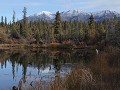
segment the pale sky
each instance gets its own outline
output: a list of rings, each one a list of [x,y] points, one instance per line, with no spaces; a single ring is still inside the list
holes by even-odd
[[[8,21],[12,20],[13,12],[14,9],[16,13],[16,19],[21,19],[23,14],[22,11],[24,7],[27,7],[27,16],[43,11],[49,11],[53,13],[57,12],[58,11],[62,12],[63,11],[73,10],[77,10],[85,12],[92,12],[104,10],[110,10],[115,11],[120,13],[120,0],[0,0],[0,16],[6,16],[8,19]]]

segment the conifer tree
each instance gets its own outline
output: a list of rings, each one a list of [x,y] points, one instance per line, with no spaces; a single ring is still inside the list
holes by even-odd
[[[13,17],[12,24],[11,33],[11,37],[15,38],[19,38],[19,37],[18,33],[16,29],[15,16],[15,11],[13,11]]]
[[[13,9],[13,20],[12,22],[14,25],[15,21],[15,11]]]
[[[5,16],[4,26],[5,32],[6,34],[8,31],[7,19]]]
[[[7,25],[7,18],[5,16],[5,25]]]
[[[28,29],[28,25],[26,16],[27,12],[27,8],[25,6],[22,12],[23,12],[23,15],[22,26],[21,30],[22,28],[21,33],[21,35],[26,38],[26,36],[27,38],[29,34]]]
[[[20,35],[24,34],[23,33],[23,27],[21,22],[20,25],[20,29],[19,27],[20,31]]]
[[[1,20],[1,25],[3,28],[4,24],[4,20],[2,15]]]
[[[61,21],[61,17],[59,11],[56,13],[55,22],[54,21],[55,25],[54,32],[55,38],[59,38],[59,39],[61,42],[60,38],[61,40],[62,28]]]
[[[119,31],[118,30],[119,25],[118,24],[118,20],[117,16],[114,16],[114,20],[113,20],[115,32]]]
[[[38,45],[40,41],[40,33],[39,29],[36,29],[35,36],[35,38]]]
[[[90,27],[89,34],[90,38],[94,39],[95,38],[97,33],[95,28],[95,24],[93,15],[91,15],[89,19],[90,19],[89,24],[89,29]]]
[[[83,27],[82,27],[85,35],[84,39],[86,43],[89,38],[89,31],[88,33],[89,29],[89,26],[87,22],[83,22]]]
[[[80,24],[80,28],[79,33],[80,38],[83,39],[84,37],[84,33],[83,29],[82,24]]]

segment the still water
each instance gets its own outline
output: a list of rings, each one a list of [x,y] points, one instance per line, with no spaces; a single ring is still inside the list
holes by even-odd
[[[28,87],[32,87],[33,81],[43,79],[40,81],[45,81],[49,83],[49,77],[50,79],[54,79],[55,76],[59,74],[62,77],[64,77],[65,74],[69,73],[74,66],[79,63],[84,64],[86,64],[90,62],[92,58],[96,55],[95,51],[79,50],[0,50],[0,90],[12,90],[12,87],[15,86],[17,87],[20,83],[21,82],[24,89]]]

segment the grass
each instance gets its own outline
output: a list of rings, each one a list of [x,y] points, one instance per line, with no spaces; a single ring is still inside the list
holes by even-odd
[[[25,90],[84,90],[95,89],[95,81],[93,77],[92,73],[89,68],[77,66],[71,71],[71,73],[66,74],[65,77],[60,77],[58,74],[55,78],[55,79],[50,78],[49,77],[50,81],[49,83],[45,81],[41,80],[44,78],[40,78],[39,80],[35,80],[33,81],[34,83],[32,87],[30,86],[26,86],[27,89]]]
[[[58,75],[53,79],[49,78],[50,80],[50,82],[48,84],[46,81],[42,81],[42,77],[40,80],[34,80],[34,84],[31,88],[31,86],[28,86],[26,90],[120,90],[120,55],[120,49],[109,46],[103,51],[99,52],[99,54],[96,54],[95,58],[88,63],[86,64],[81,65],[81,64],[78,65],[74,68],[73,68],[71,72],[65,75],[65,77],[62,77]]]

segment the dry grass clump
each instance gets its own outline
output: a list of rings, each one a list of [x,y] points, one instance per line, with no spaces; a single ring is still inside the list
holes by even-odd
[[[95,89],[95,80],[94,80],[91,72],[88,68],[77,66],[70,72],[72,73],[70,73],[63,78],[57,77],[56,78],[52,83],[50,86],[49,90],[86,90]]]
[[[62,77],[61,79],[58,75],[58,77],[55,77],[55,80],[49,84],[49,86],[48,90],[67,90],[63,87],[64,83],[63,85],[64,82]]]
[[[71,74],[67,76],[65,80],[64,86],[65,86],[67,90],[84,90],[82,89],[88,90],[94,88],[95,80],[94,80],[91,72],[90,69],[83,67],[82,68],[79,66],[77,66],[77,67],[73,69],[74,70],[70,73]]]

